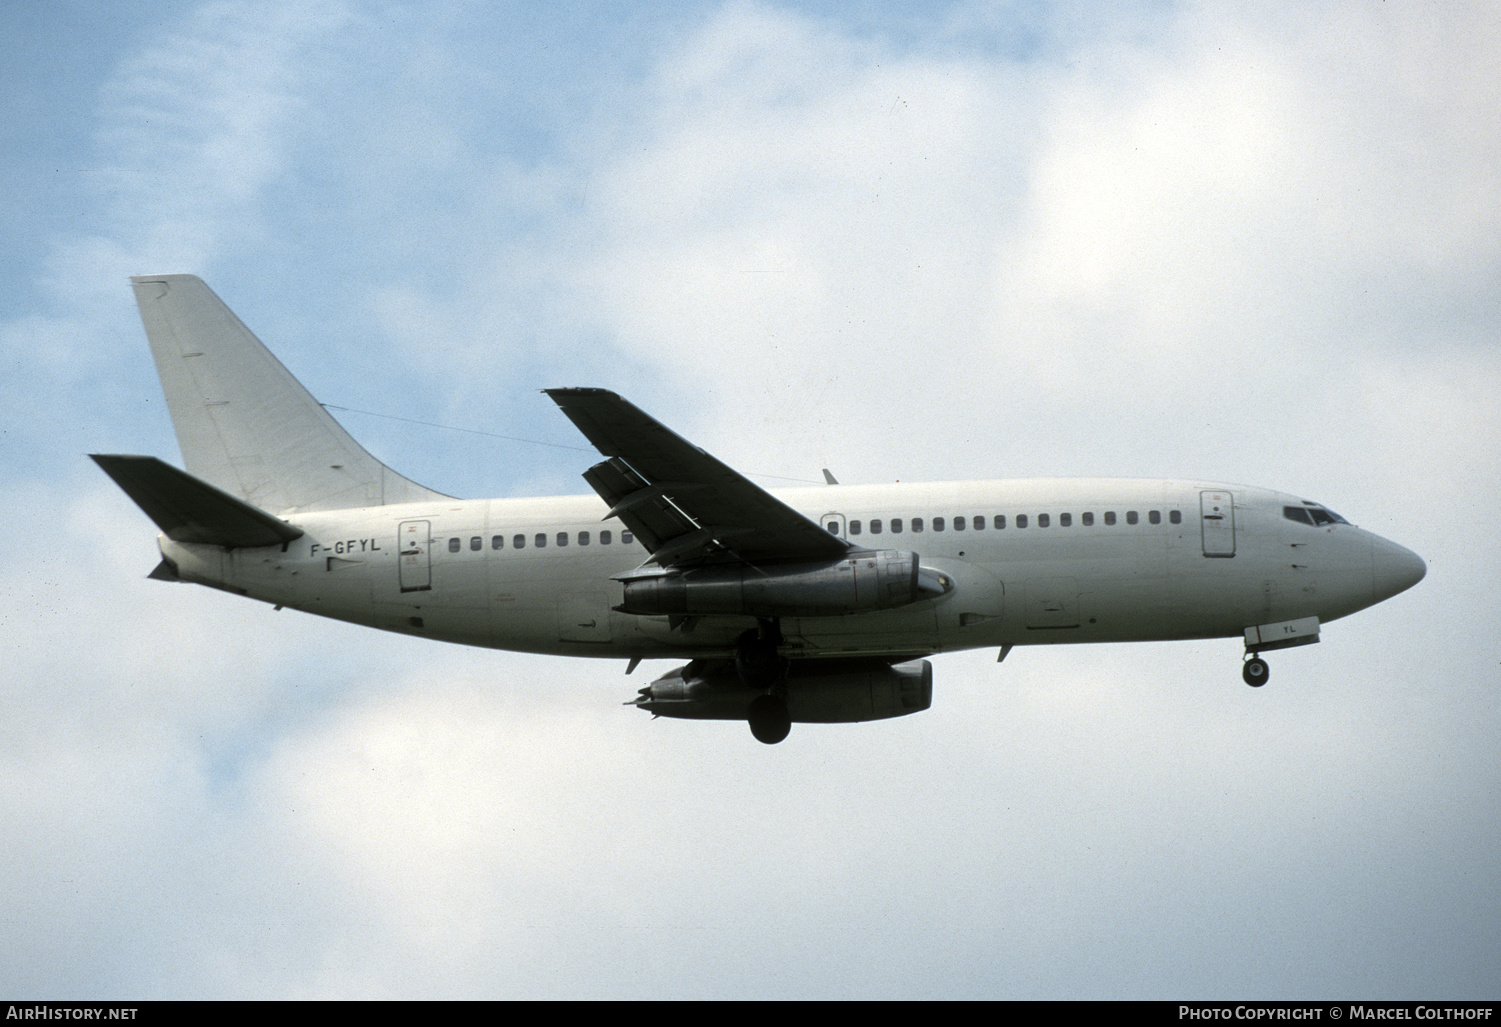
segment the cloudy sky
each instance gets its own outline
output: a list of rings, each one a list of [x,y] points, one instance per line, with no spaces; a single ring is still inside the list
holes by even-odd
[[[1501,505],[1501,14],[1493,3],[417,3],[339,0],[104,3],[7,4],[0,28],[4,194],[0,210],[0,502],[13,537],[0,576],[0,992],[15,997],[1495,997],[1501,974],[1501,615],[1501,552],[1484,515]],[[173,271],[201,274],[311,388],[340,418],[380,457],[426,485],[463,496],[577,493],[592,454],[539,388],[575,384],[613,387],[767,486],[834,473],[848,482],[1055,475],[1198,477],[1286,488],[1422,553],[1430,575],[1413,591],[1324,630],[1322,645],[1275,655],[1267,689],[1241,685],[1237,641],[1036,649],[939,656],[931,711],[875,725],[799,726],[782,746],[759,746],[742,725],[656,721],[619,705],[661,670],[441,646],[272,609],[200,588],[151,582],[155,529],[84,456],[91,451],[178,455],[126,278]]]

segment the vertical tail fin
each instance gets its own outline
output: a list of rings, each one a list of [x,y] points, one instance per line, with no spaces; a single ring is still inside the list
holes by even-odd
[[[189,274],[132,277],[138,304],[188,472],[261,509],[280,513],[360,507],[447,498],[392,471],[359,445],[199,278]]]

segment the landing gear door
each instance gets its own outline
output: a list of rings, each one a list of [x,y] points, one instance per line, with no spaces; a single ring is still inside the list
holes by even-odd
[[[400,522],[398,533],[398,553],[400,592],[431,590],[430,544],[430,522],[425,520]]]
[[[1224,491],[1203,491],[1201,495],[1201,516],[1203,555],[1207,557],[1233,557],[1235,553],[1235,537],[1233,501],[1231,493]]]

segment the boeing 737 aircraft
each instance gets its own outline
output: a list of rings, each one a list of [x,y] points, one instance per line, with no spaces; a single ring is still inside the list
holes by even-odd
[[[661,717],[747,720],[756,739],[776,744],[799,722],[854,722],[907,715],[930,707],[934,653],[1055,643],[1244,638],[1243,680],[1259,687],[1269,676],[1262,652],[1317,642],[1321,625],[1392,597],[1420,581],[1427,569],[1417,554],[1357,527],[1318,503],[1266,489],[1194,480],[1043,479],[762,489],[614,393],[590,387],[545,390],[604,458],[582,474],[597,496],[461,501],[420,486],[386,467],[355,442],[198,277],[162,274],[131,279],[187,470],[148,456],[97,455],[93,458],[160,528],[157,579],[197,583],[314,614],[443,641],[539,653],[629,660],[676,657],[689,661],[642,688],[634,705]]]

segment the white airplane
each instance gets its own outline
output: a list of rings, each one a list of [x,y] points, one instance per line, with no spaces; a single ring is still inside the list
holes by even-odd
[[[582,474],[597,496],[459,501],[392,472],[356,443],[199,278],[166,274],[131,279],[187,470],[145,456],[92,456],[159,527],[161,562],[150,577],[201,584],[298,610],[426,638],[511,650],[629,660],[674,657],[690,660],[641,689],[634,706],[667,717],[747,720],[756,739],[775,744],[798,722],[855,722],[917,713],[931,704],[933,653],[1038,644],[1244,638],[1243,680],[1260,687],[1269,675],[1263,652],[1318,642],[1321,625],[1392,597],[1422,580],[1427,567],[1415,553],[1357,527],[1320,504],[1271,490],[1196,480],[1056,479],[865,485],[820,487],[764,490],[613,393],[592,387],[545,390],[605,458]]]

